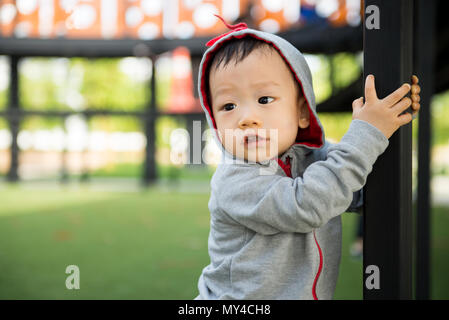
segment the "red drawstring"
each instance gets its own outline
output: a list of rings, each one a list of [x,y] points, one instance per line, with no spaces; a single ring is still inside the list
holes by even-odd
[[[287,156],[286,159],[286,163],[285,168],[289,173],[290,178],[291,176],[291,169],[290,160],[290,156]]]
[[[226,25],[226,27],[232,30],[234,30],[238,28],[247,28],[247,24],[243,22],[239,23],[235,25],[229,25],[221,16],[214,14],[217,17]]]
[[[243,22],[239,23],[235,25],[229,25],[221,16],[214,14],[217,17],[225,24],[228,29],[230,29],[232,30],[228,32],[218,36],[212,39],[206,43],[206,46],[210,47],[211,46],[217,41],[221,38],[227,35],[232,32],[242,30],[247,28],[247,24]]]
[[[290,156],[287,156],[286,159],[286,163],[283,163],[281,159],[279,158],[277,159],[278,163],[284,171],[285,173],[288,177],[292,177],[291,172]]]

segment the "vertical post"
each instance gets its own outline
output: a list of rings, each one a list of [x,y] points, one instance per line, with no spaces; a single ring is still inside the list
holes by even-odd
[[[203,114],[199,117],[194,117],[192,120],[200,121],[201,127],[200,137],[201,141],[196,143],[200,143],[199,150],[199,156],[200,158],[198,162],[201,162],[200,166],[205,168],[206,164],[202,157],[202,153],[206,145],[206,141],[202,141],[202,136],[205,131],[208,127],[207,120]],[[196,90],[197,86],[196,85],[198,81],[198,76],[199,68],[201,60],[201,56],[191,56],[192,74],[194,86],[194,90],[193,91],[195,99],[198,99],[198,91]],[[191,139],[191,146],[190,151],[192,152],[193,148],[192,147],[194,143]],[[192,132],[193,134],[193,129]]]
[[[412,299],[412,186],[411,182],[412,172],[412,126],[409,124],[400,128],[389,140],[389,146],[376,162],[364,188],[364,299]],[[410,83],[412,72],[413,1],[405,0],[364,0],[364,79],[369,74],[374,74],[378,98],[383,98],[405,82]],[[377,278],[379,286],[374,286]],[[378,25],[372,19],[378,19]]]
[[[9,123],[12,139],[10,159],[10,167],[9,171],[7,175],[7,180],[10,182],[17,182],[19,178],[18,175],[18,160],[19,152],[17,140],[19,130],[20,122],[19,114],[18,112],[20,108],[19,91],[19,81],[18,66],[20,57],[16,56],[10,56],[10,80],[9,97],[8,106],[10,118],[9,119]]]
[[[416,288],[416,299],[422,300],[426,300],[430,298],[429,290],[430,236],[430,171],[431,155],[430,151],[431,143],[431,130],[430,101],[433,93],[434,65],[434,40],[436,13],[435,6],[435,1],[415,0],[415,16],[416,20],[415,27],[415,69],[420,79],[421,93],[421,107],[418,119],[419,123],[418,140],[418,188],[417,193],[416,238],[416,276],[415,280]]]
[[[202,165],[204,165],[202,158],[203,143],[202,139],[202,134],[204,130],[203,127],[204,124],[201,117],[199,120],[197,115],[187,114],[185,118],[186,120],[186,129],[189,135],[189,142],[188,167],[192,168],[193,167],[197,168]]]
[[[151,96],[146,115],[144,120],[145,134],[147,142],[145,156],[144,171],[143,184],[148,185],[156,181],[157,177],[156,169],[155,156],[155,120],[157,114],[156,105],[156,70],[155,66],[156,62],[156,56],[151,53],[152,66],[152,70],[150,84]]]

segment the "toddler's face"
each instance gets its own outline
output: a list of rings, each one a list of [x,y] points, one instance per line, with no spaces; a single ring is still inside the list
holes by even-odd
[[[309,124],[309,113],[303,95],[298,93],[299,88],[291,72],[283,59],[275,49],[259,48],[252,52],[243,60],[236,64],[232,60],[225,68],[221,64],[218,69],[212,66],[209,78],[209,83],[213,113],[221,140],[226,150],[239,158],[254,162],[261,162],[275,157],[286,151],[295,141],[299,127],[306,128]]]

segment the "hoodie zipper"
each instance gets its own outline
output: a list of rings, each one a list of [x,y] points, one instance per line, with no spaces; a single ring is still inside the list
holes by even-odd
[[[320,245],[319,244],[316,237],[315,231],[314,229],[313,233],[315,241],[316,244],[318,249],[320,258],[320,262],[318,270],[316,275],[314,281],[312,289],[312,293],[313,297],[314,300],[318,300],[318,298],[316,294],[316,287],[318,280],[319,277],[321,273],[323,265],[323,257]]]
[[[316,292],[316,286],[322,270],[323,264],[323,257],[321,248],[317,240],[315,230],[313,232],[315,242],[318,249],[319,254],[320,258],[320,262],[318,270],[313,283],[312,292],[313,298],[314,300],[318,300],[318,298]],[[292,177],[291,172],[291,165],[290,161],[291,157],[287,155],[286,159],[286,163],[285,163],[279,158],[277,159],[278,163],[288,177]]]
[[[286,163],[285,163],[279,158],[278,157],[277,161],[279,165],[283,170],[287,176],[291,178],[292,177],[291,172],[291,164],[290,162],[291,158],[292,157],[288,156],[286,158]]]

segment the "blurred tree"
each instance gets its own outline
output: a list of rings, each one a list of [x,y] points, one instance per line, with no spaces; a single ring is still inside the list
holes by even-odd
[[[24,110],[81,110],[87,108],[131,111],[144,110],[150,98],[148,74],[138,68],[141,58],[104,59],[66,58],[27,58],[22,61],[20,67],[20,98]],[[336,90],[342,88],[354,81],[361,71],[360,56],[346,53],[338,53],[329,58],[324,55],[308,55],[308,61],[311,68],[317,104],[330,97],[331,92],[330,75],[330,61],[333,65],[333,74]],[[445,120],[449,118],[449,91],[434,96],[432,103],[432,117],[434,128],[433,145],[447,144],[449,140],[449,123]],[[89,120],[90,130],[125,131],[142,131],[141,119],[130,117],[115,117],[96,116]],[[352,118],[350,113],[320,115],[326,130],[326,136],[335,140],[341,139]],[[157,146],[169,147],[167,132],[175,128],[184,126],[181,121],[168,117],[161,117],[157,123]],[[26,117],[22,123],[21,128],[31,130],[64,126],[61,118]],[[170,92],[170,77],[165,74],[164,68],[160,68],[160,73],[157,77],[157,103],[160,110],[165,110]],[[7,104],[8,88],[2,87],[0,91],[0,110],[4,110]],[[0,117],[0,129],[8,127],[6,120]],[[418,121],[413,121],[413,134],[416,135]],[[141,64],[151,70],[151,61]],[[2,72],[6,72],[4,67]]]

